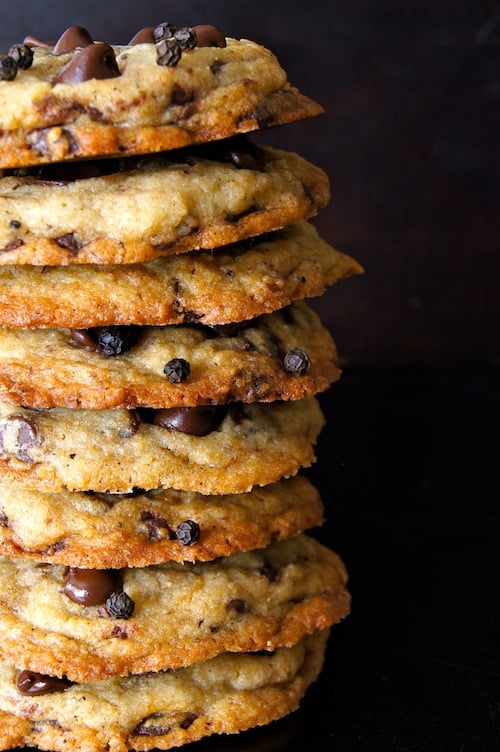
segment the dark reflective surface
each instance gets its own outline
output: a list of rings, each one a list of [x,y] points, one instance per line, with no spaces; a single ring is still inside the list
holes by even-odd
[[[320,752],[496,752],[500,749],[498,732],[499,662],[498,553],[500,549],[498,518],[498,425],[500,420],[498,374],[490,371],[452,372],[348,371],[322,400],[329,423],[320,438],[318,461],[310,474],[321,490],[327,509],[328,523],[315,534],[342,554],[350,571],[353,611],[346,621],[332,630],[325,668],[319,680],[310,689],[298,712],[276,723],[232,737],[207,739],[192,745],[193,752],[300,752],[311,747]]]

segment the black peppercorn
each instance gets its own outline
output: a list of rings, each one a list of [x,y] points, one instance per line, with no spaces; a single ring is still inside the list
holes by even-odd
[[[284,367],[287,372],[297,375],[305,374],[310,366],[310,361],[306,353],[302,350],[295,348],[286,353],[284,360]]]
[[[179,525],[176,531],[176,537],[182,544],[187,546],[195,543],[199,539],[200,529],[199,524],[191,520],[186,520]]]
[[[153,30],[153,37],[156,44],[160,42],[173,36],[177,28],[172,24],[168,22],[162,22],[156,26]]]
[[[190,374],[190,365],[184,358],[174,358],[165,364],[164,368],[164,372],[170,382],[175,383],[180,383],[186,380]]]
[[[18,69],[26,70],[32,66],[34,55],[32,48],[24,44],[17,44],[11,46],[7,54],[14,59],[17,65]]]
[[[98,330],[98,349],[103,355],[112,356],[120,355],[131,347],[131,331],[129,327],[117,326],[109,326]]]
[[[193,49],[196,45],[196,34],[192,28],[188,27],[184,27],[179,29],[174,32],[174,36],[180,46],[182,50]]]
[[[9,81],[13,80],[17,76],[18,67],[16,62],[14,58],[9,55],[4,54],[0,54],[0,80]]]
[[[173,36],[161,40],[156,43],[157,59],[157,64],[159,65],[173,67],[177,65],[182,55],[182,49],[178,41]]]
[[[128,619],[132,616],[135,605],[134,601],[123,591],[113,592],[106,601],[106,609],[109,615],[114,618]]]

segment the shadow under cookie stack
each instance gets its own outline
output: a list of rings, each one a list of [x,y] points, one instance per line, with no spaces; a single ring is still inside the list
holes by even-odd
[[[296,154],[254,144],[247,133],[318,115],[322,108],[292,87],[273,54],[256,43],[228,38],[211,26],[176,29],[166,22],[140,31],[126,46],[95,42],[84,28],[70,27],[53,43],[29,37],[0,57],[0,624],[0,749],[33,746],[46,750],[112,751],[167,749],[217,733],[234,733],[273,721],[294,710],[322,668],[329,628],[350,612],[344,563],[307,531],[323,522],[324,512],[318,492],[301,471],[314,461],[314,446],[325,422],[316,397],[340,377],[334,341],[305,300],[361,269],[353,259],[327,245],[308,220],[329,203],[329,182],[323,171]]]

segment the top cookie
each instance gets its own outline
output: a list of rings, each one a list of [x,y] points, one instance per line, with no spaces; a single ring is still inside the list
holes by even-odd
[[[128,45],[110,45],[94,41],[85,29],[70,27],[53,45],[30,36],[25,45],[17,45],[12,55],[19,59],[19,64],[2,66],[0,85],[0,167],[13,167],[102,155],[135,154],[156,152],[219,139],[316,115],[324,111],[322,107],[302,94],[288,82],[287,75],[274,55],[264,47],[252,41],[227,38],[214,27],[175,30],[168,23],[142,30]],[[4,79],[13,74],[13,80]]]

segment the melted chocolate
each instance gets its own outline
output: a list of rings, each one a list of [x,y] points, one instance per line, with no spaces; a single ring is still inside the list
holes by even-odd
[[[53,677],[28,670],[22,670],[17,674],[16,681],[16,685],[21,694],[26,695],[33,696],[63,691],[71,685],[70,681],[64,678]]]
[[[153,417],[153,423],[164,428],[181,432],[196,436],[205,436],[217,429],[221,423],[225,416],[226,411],[218,406],[204,405],[193,407],[185,407],[162,409],[155,411]]]
[[[64,592],[71,600],[77,603],[88,606],[99,605],[104,604],[111,594],[122,589],[122,578],[120,572],[116,570],[104,570],[82,569],[74,567],[69,567],[65,577]]]
[[[218,28],[209,24],[200,25],[194,26],[193,29],[196,35],[196,46],[201,47],[207,46],[223,48],[226,47],[226,38]]]
[[[85,47],[72,58],[60,71],[53,81],[53,85],[60,84],[73,84],[82,82],[93,79],[107,79],[121,76],[116,60],[115,54],[111,46],[104,43],[95,43]]]

